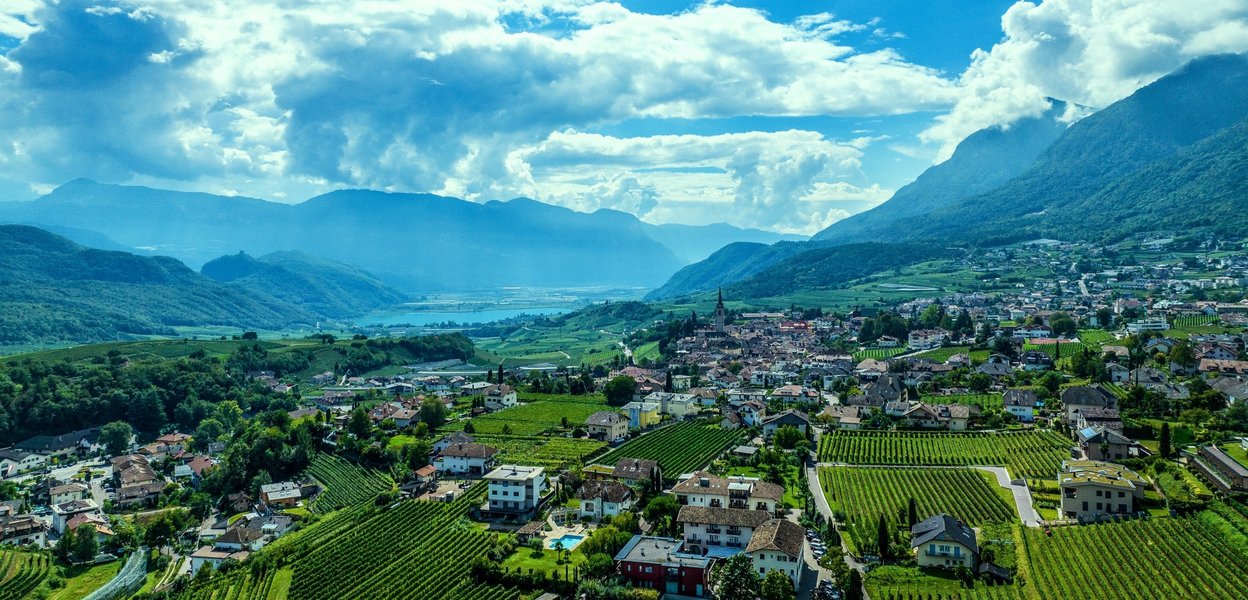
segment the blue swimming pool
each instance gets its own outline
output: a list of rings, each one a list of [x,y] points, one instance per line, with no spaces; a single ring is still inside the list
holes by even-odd
[[[574,549],[582,540],[583,542],[585,536],[572,534],[566,534],[560,537],[548,540],[547,547],[551,549],[554,549],[558,543],[562,543],[563,549],[570,550]]]

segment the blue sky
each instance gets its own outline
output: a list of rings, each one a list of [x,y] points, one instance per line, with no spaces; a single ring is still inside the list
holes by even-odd
[[[0,198],[29,199],[75,177],[295,202],[340,187],[433,192],[479,201],[525,196],[579,210],[617,209],[653,222],[717,223],[807,234],[882,202],[974,131],[1043,112],[1049,96],[1096,108],[1114,102],[1198,55],[1248,50],[1248,4],[1240,0],[1051,0],[1016,3],[996,0],[717,2],[522,0],[264,2],[253,0],[9,0],[0,7]]]

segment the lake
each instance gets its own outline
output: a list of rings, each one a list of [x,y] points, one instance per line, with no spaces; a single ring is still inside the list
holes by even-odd
[[[462,324],[482,324],[517,317],[521,315],[554,315],[568,312],[572,309],[565,307],[525,307],[523,308],[503,308],[466,311],[420,311],[375,313],[356,319],[355,324],[361,326],[370,326],[374,325],[389,326],[407,325],[418,326],[428,326],[450,321]]]

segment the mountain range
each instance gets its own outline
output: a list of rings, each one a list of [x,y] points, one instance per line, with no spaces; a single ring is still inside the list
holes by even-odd
[[[627,213],[609,210],[583,213],[526,199],[478,203],[427,194],[401,194],[364,190],[340,190],[294,204],[281,204],[257,199],[103,184],[79,178],[32,202],[0,202],[0,222],[23,223],[60,231],[82,243],[109,244],[142,253],[169,255],[196,267],[221,256],[244,251],[255,257],[288,250],[360,267],[404,293],[501,288],[505,286],[556,287],[656,287],[683,265],[705,258],[724,244],[742,240],[770,243],[794,237],[719,224],[707,226],[650,225]]]
[[[406,295],[392,288],[371,274],[350,264],[323,259],[295,251],[281,251],[254,258],[244,252],[215,259],[201,267],[201,274],[210,279],[237,287],[267,294],[284,302],[301,307],[315,314],[336,319],[343,319],[363,314],[376,309],[399,304],[407,299]]]
[[[847,280],[818,272],[862,259],[864,243],[925,244],[932,252],[909,249],[887,253],[883,268],[893,268],[933,258],[950,244],[984,247],[1041,238],[1112,243],[1134,236],[1173,235],[1248,236],[1248,212],[1243,209],[1248,186],[1248,56],[1240,54],[1202,57],[1109,106],[1066,126],[1058,117],[1066,112],[1063,104],[1054,100],[1046,114],[978,132],[964,140],[946,162],[933,166],[878,207],[835,223],[803,243],[733,245],[722,249],[701,262],[685,267],[646,297],[653,300],[703,293],[722,286],[753,298],[773,295],[774,288],[749,281],[789,282],[795,273],[807,273],[805,289],[840,286]]]

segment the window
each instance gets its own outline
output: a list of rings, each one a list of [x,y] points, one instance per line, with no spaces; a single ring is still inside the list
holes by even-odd
[[[1118,497],[1122,499],[1125,495],[1125,493],[1121,491],[1118,492]]]
[[[1098,511],[1102,510],[1102,503],[1098,502],[1097,504],[1096,502],[1096,508]]]

